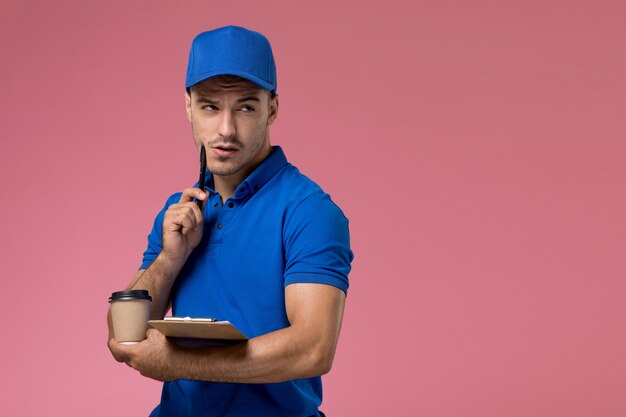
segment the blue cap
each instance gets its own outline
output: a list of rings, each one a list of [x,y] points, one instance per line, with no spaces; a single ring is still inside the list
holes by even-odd
[[[208,78],[220,75],[233,75],[241,77],[265,89],[275,93],[277,88],[276,72],[275,63],[269,41],[260,33],[236,26],[227,26],[213,30],[201,33],[195,37],[192,43],[188,64],[185,87],[187,88]]]

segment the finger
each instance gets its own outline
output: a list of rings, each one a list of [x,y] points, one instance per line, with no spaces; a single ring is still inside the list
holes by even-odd
[[[165,338],[163,334],[159,331],[156,329],[152,328],[147,330],[146,335],[146,339],[150,341],[160,341]]]
[[[121,362],[128,362],[130,358],[128,352],[124,349],[124,345],[117,343],[115,339],[111,338],[108,342],[108,347],[116,361]]]
[[[196,225],[197,226],[201,225],[203,222],[203,211],[199,208],[197,204],[192,202],[189,202],[185,203],[181,203],[185,207],[189,207],[192,211],[195,219]]]
[[[191,209],[179,203],[174,206],[170,206],[163,223],[171,225],[168,229],[171,231],[180,231],[184,234],[186,234],[196,226],[196,217]]]
[[[207,197],[207,193],[204,192],[198,188],[186,188],[182,193],[179,203],[183,203],[193,201],[193,197],[199,200],[205,201]]]
[[[189,232],[195,228],[197,224],[195,216],[192,211],[187,210],[183,212],[183,213],[180,224],[181,228],[181,233],[184,235],[188,234]]]

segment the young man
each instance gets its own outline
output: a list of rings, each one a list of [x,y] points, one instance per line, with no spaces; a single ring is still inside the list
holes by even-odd
[[[186,82],[186,108],[197,147],[205,146],[208,177],[204,193],[197,186],[171,196],[156,218],[140,268],[127,289],[147,289],[153,298],[151,318],[160,320],[171,307],[173,316],[214,317],[229,321],[250,338],[248,342],[224,347],[181,348],[155,330],[149,330],[145,341],[135,345],[120,345],[110,334],[108,345],[116,360],[124,362],[145,376],[164,381],[161,402],[150,416],[324,416],[318,409],[322,399],[321,376],[330,370],[341,326],[352,253],[349,244],[348,221],[341,211],[319,187],[288,162],[281,148],[270,144],[269,129],[278,113],[275,66],[270,44],[263,35],[238,27],[230,26],[199,34],[192,43]],[[193,198],[203,202],[201,211]]]

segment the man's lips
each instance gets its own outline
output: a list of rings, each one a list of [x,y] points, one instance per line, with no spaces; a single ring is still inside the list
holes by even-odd
[[[216,155],[221,156],[231,156],[236,153],[239,149],[233,146],[229,145],[214,145],[216,146],[212,146],[212,150]]]

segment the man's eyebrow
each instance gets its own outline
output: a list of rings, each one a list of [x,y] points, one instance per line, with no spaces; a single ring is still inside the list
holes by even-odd
[[[202,96],[197,96],[195,100],[197,102],[204,103],[208,103],[212,104],[217,103],[220,101],[208,97]]]
[[[239,103],[247,101],[255,101],[260,103],[260,99],[256,96],[255,95],[252,95],[248,96],[241,97],[236,101]]]

